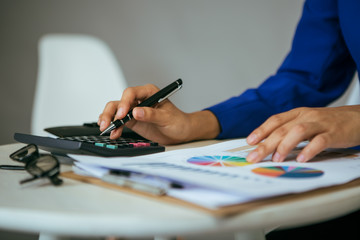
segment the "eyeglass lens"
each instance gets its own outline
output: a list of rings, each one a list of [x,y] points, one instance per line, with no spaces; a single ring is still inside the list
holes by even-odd
[[[10,155],[10,158],[16,161],[21,162],[25,162],[29,161],[34,158],[39,156],[38,150],[36,146],[37,145],[30,144],[22,148]]]
[[[59,185],[63,182],[58,177],[60,170],[60,166],[58,160],[54,156],[47,154],[39,154],[37,146],[33,144],[29,144],[10,155],[10,158],[16,161],[25,163],[26,165],[21,169],[24,169],[34,177],[25,179],[19,182],[22,184],[29,182],[42,177],[48,177],[54,185]],[[20,169],[20,165],[19,167],[15,169]],[[14,170],[15,168],[10,169]]]
[[[55,158],[51,155],[44,155],[39,157],[36,161],[32,161],[30,162],[26,165],[26,169],[30,174],[34,176],[32,179],[27,179],[26,183],[27,182],[34,180],[41,177],[49,177],[49,178],[54,185],[58,185],[62,183],[62,182],[63,181],[56,177],[59,173],[59,164],[56,158]]]

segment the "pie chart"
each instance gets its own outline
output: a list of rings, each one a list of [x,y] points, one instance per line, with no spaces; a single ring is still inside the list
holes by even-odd
[[[188,163],[204,166],[221,167],[234,167],[245,166],[250,164],[252,163],[247,162],[245,158],[234,156],[228,156],[214,155],[212,156],[199,156],[193,157],[187,160]]]
[[[253,173],[269,177],[278,178],[310,178],[322,176],[325,173],[322,171],[317,169],[294,166],[271,166],[267,167],[260,167],[252,169]]]

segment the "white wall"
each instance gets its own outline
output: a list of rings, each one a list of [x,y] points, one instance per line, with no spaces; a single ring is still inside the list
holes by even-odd
[[[183,78],[184,88],[171,98],[179,107],[188,112],[201,109],[238,94],[250,87],[255,87],[275,71],[289,50],[295,27],[302,10],[303,0],[185,0],[178,1],[170,0],[67,0],[58,1],[40,0],[2,0],[0,10],[0,76],[1,86],[0,93],[1,127],[0,144],[11,142],[13,132],[29,132],[33,94],[37,71],[37,42],[44,33],[80,33],[94,35],[106,41],[113,50],[130,85],[139,85],[147,83],[154,83],[161,87],[178,78]]]

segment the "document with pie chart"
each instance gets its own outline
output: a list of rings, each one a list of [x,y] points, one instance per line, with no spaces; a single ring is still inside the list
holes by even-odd
[[[103,169],[121,169],[166,178],[181,183],[186,186],[198,189],[209,189],[240,197],[244,201],[292,193],[297,193],[334,185],[345,183],[360,177],[360,153],[343,150],[328,150],[321,153],[312,160],[306,163],[295,162],[296,156],[307,143],[302,143],[289,155],[285,161],[280,163],[272,162],[270,156],[260,163],[253,164],[246,161],[246,156],[256,147],[247,145],[245,138],[218,143],[203,147],[183,149],[136,157],[124,157],[108,158],[84,156],[77,155],[72,157],[77,160],[78,164],[96,166]],[[181,194],[185,192],[177,192]]]

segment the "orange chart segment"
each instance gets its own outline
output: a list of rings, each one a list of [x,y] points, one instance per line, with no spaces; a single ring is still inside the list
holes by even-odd
[[[274,177],[278,177],[284,174],[284,170],[282,168],[278,167],[268,167],[266,168],[258,168],[251,170],[255,173],[268,176]]]
[[[245,166],[250,164],[252,163],[247,162],[245,158],[234,156],[227,156],[216,155],[212,156],[199,156],[193,157],[187,160],[187,162],[192,164],[205,166],[220,167],[236,167]]]
[[[271,177],[290,178],[309,178],[322,176],[325,173],[322,171],[317,169],[301,167],[293,166],[271,166],[269,167],[260,167],[253,169],[252,168],[252,172],[260,175]]]

